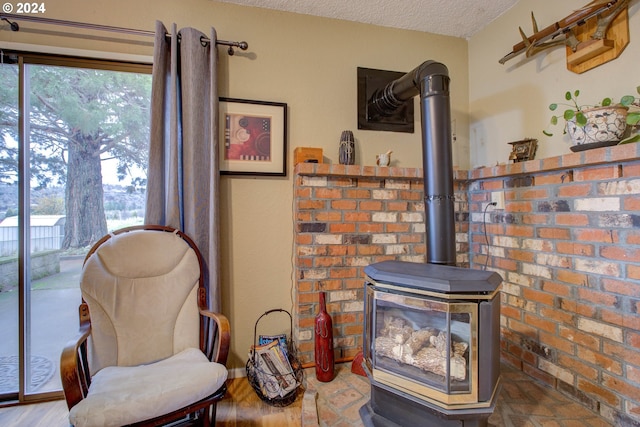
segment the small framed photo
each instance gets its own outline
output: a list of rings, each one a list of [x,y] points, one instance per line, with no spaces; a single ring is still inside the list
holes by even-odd
[[[287,146],[286,142],[287,104],[283,103],[227,98],[220,98],[220,119],[220,170],[222,174],[280,176],[286,176],[286,166]]]

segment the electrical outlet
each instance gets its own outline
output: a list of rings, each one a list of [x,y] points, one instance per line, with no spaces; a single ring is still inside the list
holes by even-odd
[[[505,202],[504,191],[496,191],[491,193],[491,199],[492,203],[496,203],[494,209],[503,210],[505,209]]]

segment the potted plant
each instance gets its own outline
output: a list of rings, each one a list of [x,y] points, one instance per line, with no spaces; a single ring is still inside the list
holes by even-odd
[[[640,98],[629,95],[624,97],[622,97],[629,109],[626,120],[627,126],[629,130],[628,136],[619,143],[621,144],[635,142],[640,142]],[[640,85],[636,89],[637,93],[640,94]]]
[[[623,96],[619,103],[613,103],[612,98],[604,98],[600,104],[592,105],[578,105],[579,89],[573,92],[567,91],[565,95],[566,103],[554,103],[549,106],[550,111],[556,111],[561,104],[567,107],[560,115],[552,115],[550,125],[557,125],[560,118],[565,120],[564,133],[568,133],[573,143],[571,150],[576,151],[618,144],[623,139],[628,123],[635,127],[640,119],[637,112],[628,113],[629,107],[637,102],[635,97],[631,95]],[[546,129],[544,133],[548,136],[553,134]],[[627,138],[623,142],[633,142]]]

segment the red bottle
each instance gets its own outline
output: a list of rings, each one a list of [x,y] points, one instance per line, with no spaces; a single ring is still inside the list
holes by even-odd
[[[332,319],[326,310],[325,292],[319,292],[319,301],[320,307],[315,319],[315,357],[316,377],[318,381],[324,382],[328,382],[332,380],[334,376],[334,359],[333,342]]]

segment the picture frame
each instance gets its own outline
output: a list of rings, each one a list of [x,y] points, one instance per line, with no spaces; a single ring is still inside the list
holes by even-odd
[[[287,103],[263,101],[219,97],[220,134],[219,147],[220,173],[227,175],[245,175],[286,176],[287,144]]]

